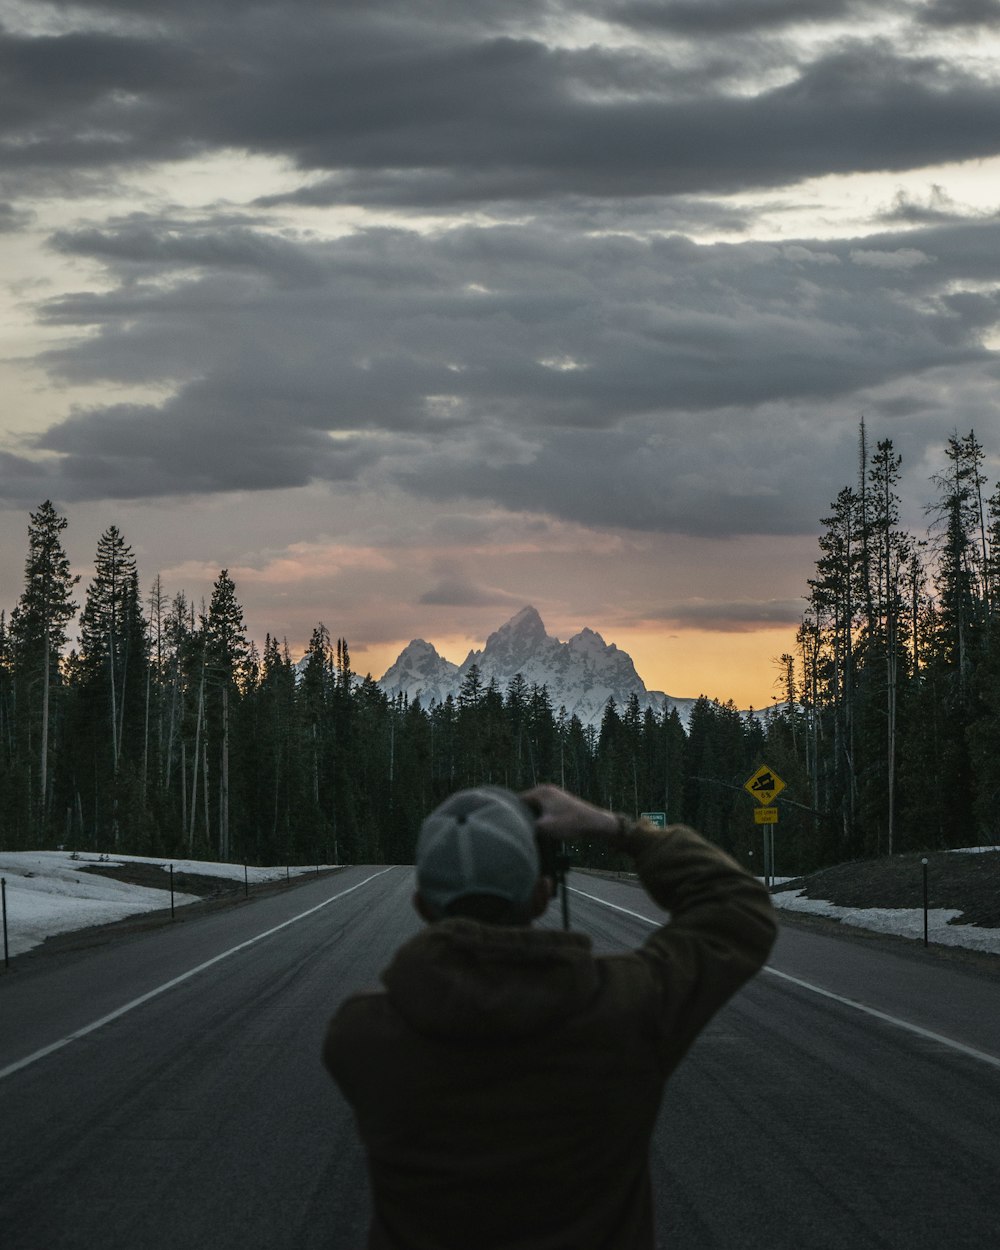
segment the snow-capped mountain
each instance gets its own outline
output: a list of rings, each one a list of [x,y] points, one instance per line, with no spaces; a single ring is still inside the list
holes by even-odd
[[[411,641],[381,678],[378,684],[392,697],[405,692],[411,701],[418,697],[425,708],[430,706],[431,702],[443,703],[449,693],[456,695],[460,684],[461,667],[443,658],[433,645],[421,639]]]
[[[421,639],[412,641],[378,682],[390,697],[404,692],[411,700],[419,698],[423,706],[443,701],[449,693],[456,697],[463,680],[473,665],[477,665],[484,685],[495,679],[503,693],[514,675],[520,673],[528,685],[546,685],[554,710],[564,706],[569,715],[575,714],[585,724],[599,725],[609,698],[622,710],[633,692],[638,696],[641,709],[675,707],[685,725],[695,700],[674,698],[659,691],[648,691],[628,654],[587,627],[564,643],[548,634],[537,611],[528,605],[488,637],[482,650],[472,650],[460,666],[443,659],[432,645]]]

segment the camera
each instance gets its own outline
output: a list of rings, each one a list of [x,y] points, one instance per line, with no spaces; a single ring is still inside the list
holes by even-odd
[[[536,836],[536,843],[538,850],[541,867],[541,875],[551,878],[557,886],[564,881],[565,875],[571,864],[571,858],[565,843],[557,841],[551,838]]]

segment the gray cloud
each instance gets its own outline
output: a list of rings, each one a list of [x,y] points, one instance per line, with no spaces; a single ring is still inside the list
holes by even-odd
[[[22,229],[30,223],[30,214],[17,208],[12,204],[0,201],[0,233],[7,233]]]
[[[498,589],[481,585],[461,574],[450,574],[442,577],[426,592],[420,596],[419,603],[426,605],[464,607],[478,606],[491,606],[520,607],[521,598]]]
[[[655,3],[651,0],[627,0],[612,10],[621,22],[638,27],[692,34],[718,34],[753,31],[842,20],[857,11],[871,9],[870,5],[854,0],[810,0],[806,5],[800,0],[672,0],[668,3]]]
[[[301,201],[433,206],[585,196],[609,199],[777,186],[822,173],[904,168],[993,154],[1000,144],[1000,102],[993,87],[932,56],[906,56],[896,46],[867,39],[820,47],[810,61],[800,47],[757,40],[751,32],[796,15],[788,0],[706,4],[602,6],[593,10],[614,22],[648,21],[655,12],[673,29],[690,27],[691,39],[672,48],[550,46],[528,31],[524,8],[497,22],[484,21],[480,6],[449,18],[446,6],[298,6],[306,21],[288,21],[287,6],[260,4],[234,23],[229,4],[176,5],[172,23],[143,31],[75,30],[52,36],[0,34],[0,70],[6,79],[0,150],[7,173],[140,164],[227,147],[288,157],[307,171],[329,171],[328,182],[299,191]],[[746,45],[703,40],[699,23],[749,29]],[[829,1],[809,8],[815,20],[837,17],[855,6]],[[754,76],[781,69],[781,85],[760,88]],[[549,14],[569,22],[578,7],[552,5]]]
[[[608,198],[714,192],[780,185],[823,173],[904,168],[995,153],[1000,145],[1000,104],[992,88],[929,58],[905,60],[885,45],[856,42],[802,67],[794,81],[749,97],[706,83],[675,98],[599,102],[550,86],[560,72],[551,55],[524,44],[513,44],[469,80],[470,96],[458,74],[453,103],[469,123],[456,130],[452,116],[441,117],[417,95],[407,103],[425,122],[417,138],[386,109],[376,125],[349,134],[334,128],[306,145],[290,138],[301,164],[311,169],[337,167],[342,171],[322,186],[301,193],[313,202],[443,206],[478,201],[531,200],[571,194]],[[669,93],[674,70],[668,66],[660,78]],[[429,66],[419,74],[448,75],[447,67]]]
[[[770,600],[719,601],[696,601],[673,604],[651,614],[650,618],[670,623],[680,628],[693,628],[727,632],[752,632],[762,627],[775,626],[797,626],[801,621],[806,606],[804,600]]]
[[[1000,2],[996,0],[932,0],[920,11],[919,20],[930,26],[948,28],[985,25],[995,25],[1000,19]]]
[[[3,498],[19,503],[44,491],[69,500],[288,489],[319,482],[344,492],[388,483],[470,514],[485,504],[592,524],[685,534],[792,534],[811,528],[836,488],[834,466],[852,466],[855,424],[863,409],[907,436],[916,462],[946,428],[997,421],[991,336],[1000,318],[1000,218],[974,214],[935,189],[923,201],[902,190],[882,216],[880,233],[856,238],[700,243],[710,232],[743,230],[758,210],[727,195],[835,173],[916,169],[1000,151],[1000,91],[919,39],[918,23],[966,20],[986,8],[966,2],[894,9],[907,37],[843,39],[831,25],[877,10],[848,0],[686,0],[676,3],[351,3],[164,0],[154,15],[137,0],[62,7],[63,34],[0,31],[6,109],[0,119],[1,231],[18,228],[24,188],[41,204],[45,185],[61,202],[174,159],[231,152],[277,156],[303,175],[296,189],[259,195],[250,209],[107,211],[51,234],[51,254],[80,277],[78,287],[33,306],[50,342],[35,360],[56,386],[158,387],[162,402],[85,403],[4,455]],[[374,227],[331,239],[286,229],[281,206],[364,205],[399,223],[410,213],[438,215],[436,232]],[[431,593],[450,605],[493,592],[448,573]],[[608,23],[620,40],[570,38],[581,14]]]
[[[897,192],[890,207],[879,213],[879,219],[887,224],[901,224],[924,225],[962,221],[979,215],[960,205],[938,185],[933,185],[923,202],[902,190]]]
[[[329,242],[276,236],[246,227],[128,220],[101,230],[62,231],[53,242],[62,253],[99,262],[118,280],[109,290],[60,296],[44,306],[45,321],[75,335],[41,360],[66,382],[174,385],[174,395],[160,405],[90,406],[52,426],[34,442],[64,498],[145,497],[187,492],[276,489],[318,481],[358,485],[383,474],[427,499],[482,499],[590,523],[693,533],[796,532],[816,521],[817,439],[848,464],[861,394],[891,417],[898,398],[882,389],[936,370],[973,375],[995,359],[980,340],[1000,319],[997,294],[982,284],[1000,284],[1000,221],[958,220],[858,240],[698,246],[679,236],[647,239],[601,236],[538,224],[489,228],[461,227],[432,236],[381,228]],[[841,411],[833,432],[818,435],[809,413]],[[962,420],[957,384],[948,427]],[[940,419],[940,400],[926,405],[927,423]],[[24,495],[12,470],[7,490]]]

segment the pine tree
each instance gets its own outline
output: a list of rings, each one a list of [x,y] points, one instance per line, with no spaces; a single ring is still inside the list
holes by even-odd
[[[853,843],[858,793],[855,736],[855,720],[857,683],[855,657],[856,605],[861,573],[858,496],[847,486],[838,493],[831,515],[819,522],[826,528],[819,540],[821,555],[816,566],[816,577],[809,580],[811,613],[819,633],[820,647],[816,662],[818,682],[815,703],[830,710],[832,754],[821,769],[821,807],[838,811],[842,842],[845,848]]]
[[[473,786],[480,784],[484,779],[482,706],[484,689],[481,673],[477,664],[473,663],[463,679],[458,694],[457,702],[458,740],[460,751],[459,767],[463,786]]]
[[[53,691],[60,687],[59,657],[66,640],[66,626],[79,606],[72,600],[72,590],[80,578],[72,574],[61,536],[69,524],[47,499],[36,512],[29,514],[29,550],[25,565],[25,584],[20,600],[11,617],[10,631],[19,691],[17,699],[20,710],[20,737],[27,756],[37,758],[38,768],[31,807],[35,832],[42,837],[49,813]]]
[[[218,793],[218,852],[222,861],[230,858],[230,722],[232,706],[244,687],[246,679],[246,664],[249,652],[242,608],[236,597],[236,587],[227,570],[223,568],[214,584],[205,626],[205,672],[218,695],[217,717],[212,720],[219,752]]]
[[[95,840],[108,835],[114,848],[120,849],[124,820],[131,850],[136,850],[146,818],[142,774],[146,743],[149,661],[148,636],[140,601],[135,557],[114,525],[100,535],[95,560],[95,573],[88,588],[80,622],[80,653],[73,666],[74,730],[69,757],[70,774],[67,780],[69,803],[88,813]]]
[[[95,574],[89,587],[80,620],[81,668],[90,684],[101,688],[105,701],[107,731],[113,770],[116,774],[122,757],[126,725],[126,708],[130,703],[135,706],[145,694],[145,674],[147,658],[147,642],[139,598],[137,569],[134,555],[116,527],[112,526],[100,536],[95,560]],[[139,753],[133,744],[133,754]]]
[[[873,531],[877,570],[875,598],[877,618],[877,634],[869,642],[873,663],[880,651],[885,673],[885,793],[886,851],[893,855],[896,837],[896,764],[898,741],[897,725],[901,663],[906,663],[902,654],[901,623],[904,619],[903,604],[903,577],[913,551],[909,537],[898,528],[900,499],[896,491],[900,475],[901,456],[895,452],[891,440],[881,440],[877,445],[869,475],[872,487],[873,505]]]

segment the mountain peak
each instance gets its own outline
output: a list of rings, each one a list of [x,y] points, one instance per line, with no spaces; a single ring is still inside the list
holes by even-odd
[[[607,652],[613,652],[618,650],[615,644],[607,644],[601,634],[585,626],[581,631],[569,639],[568,645],[571,650],[582,655],[591,654],[603,654]]]
[[[547,638],[545,627],[539,613],[534,607],[529,605],[519,611],[487,639],[486,649],[500,640],[515,637],[522,643],[531,642],[537,643]]]
[[[412,699],[418,695],[425,705],[431,699],[441,703],[449,693],[455,695],[472,666],[477,665],[484,686],[495,680],[502,692],[517,673],[530,685],[545,686],[554,707],[563,707],[585,724],[599,725],[609,698],[613,698],[618,707],[624,707],[632,693],[638,696],[642,707],[678,706],[683,716],[692,700],[679,700],[647,690],[628,653],[605,641],[598,632],[585,627],[565,643],[547,634],[541,615],[529,604],[489,635],[482,650],[471,650],[460,667],[441,658],[430,644],[420,640],[412,641],[379,683],[392,696],[404,689]]]
[[[384,674],[379,684],[392,697],[404,692],[412,699],[419,698],[422,703],[441,702],[455,683],[458,666],[440,656],[433,644],[421,639],[414,639],[408,644],[391,667]]]
[[[526,605],[505,624],[501,629],[523,629],[528,628],[533,629],[540,628],[544,633],[544,626],[539,613],[533,605]]]

